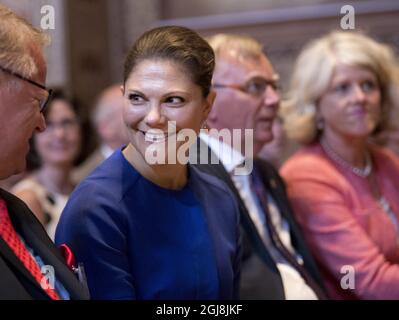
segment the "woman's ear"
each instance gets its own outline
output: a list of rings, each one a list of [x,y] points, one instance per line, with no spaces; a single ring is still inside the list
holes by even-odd
[[[214,101],[216,97],[216,92],[212,90],[211,90],[208,95],[205,99],[205,106],[203,111],[204,121],[208,118],[209,113],[211,112]]]
[[[124,85],[121,85],[120,88],[122,95],[124,95],[125,89],[124,90]]]

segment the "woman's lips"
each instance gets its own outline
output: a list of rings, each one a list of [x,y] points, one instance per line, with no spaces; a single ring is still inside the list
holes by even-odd
[[[144,135],[146,141],[151,142],[161,142],[165,141],[168,137],[169,136],[168,133],[162,132],[161,130],[153,131],[147,131],[137,130],[140,132]]]
[[[350,109],[348,113],[349,113],[350,116],[360,117],[364,117],[367,113],[367,112],[366,108],[362,107],[354,107]]]

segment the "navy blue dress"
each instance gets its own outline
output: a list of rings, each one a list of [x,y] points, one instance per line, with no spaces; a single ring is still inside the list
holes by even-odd
[[[81,183],[73,193],[63,213],[57,229],[56,244],[65,243],[71,247],[77,261],[84,264],[91,296],[95,299],[231,299],[238,298],[239,266],[240,261],[238,208],[233,196],[223,182],[189,165],[189,177],[187,185],[182,190],[170,190],[159,187],[143,177],[129,164],[119,149]]]

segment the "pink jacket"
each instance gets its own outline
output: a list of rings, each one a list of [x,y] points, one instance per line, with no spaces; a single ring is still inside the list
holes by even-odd
[[[327,156],[319,144],[314,144],[301,149],[284,164],[280,172],[287,184],[288,193],[298,221],[303,229],[305,237],[320,268],[328,291],[331,297],[337,299],[399,299],[399,255],[398,234],[388,215],[377,203],[373,197],[367,180],[338,165]],[[399,220],[399,158],[387,150],[372,145],[373,171],[376,175],[380,191],[389,202]],[[341,289],[341,279],[344,285],[349,285],[349,289]],[[354,282],[349,280],[352,273]]]

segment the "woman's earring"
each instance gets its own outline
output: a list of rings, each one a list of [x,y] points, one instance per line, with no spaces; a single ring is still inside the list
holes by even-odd
[[[209,128],[206,122],[204,122],[202,126],[202,130],[206,132],[207,133],[209,129]]]

